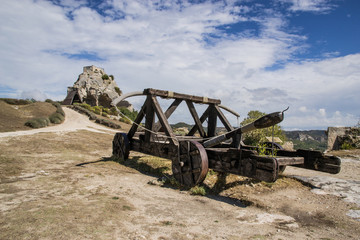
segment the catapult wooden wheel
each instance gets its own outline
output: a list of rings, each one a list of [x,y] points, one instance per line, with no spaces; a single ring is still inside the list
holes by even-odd
[[[173,161],[172,166],[173,175],[177,181],[187,186],[194,186],[202,182],[205,178],[208,171],[208,158],[205,150],[203,146],[199,143],[195,141],[181,141],[179,147],[179,156],[178,161]]]
[[[113,140],[113,156],[115,156],[124,160],[128,159],[130,150],[129,141],[126,133],[116,133],[116,134]]]

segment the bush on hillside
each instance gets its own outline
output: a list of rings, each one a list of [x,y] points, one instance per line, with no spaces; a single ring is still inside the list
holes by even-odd
[[[94,106],[93,108],[93,112],[98,115],[102,114],[101,113],[101,107],[99,106]]]
[[[57,112],[56,112],[51,115],[49,117],[50,122],[55,124],[59,124],[63,122],[65,118],[64,117],[63,115]]]
[[[33,128],[40,128],[48,126],[50,123],[50,122],[54,124],[59,124],[63,122],[65,118],[65,113],[62,108],[60,104],[60,103],[52,101],[51,99],[46,99],[45,102],[50,103],[54,106],[56,107],[56,111],[47,118],[47,117],[38,118],[32,119],[26,122],[25,125]]]
[[[110,114],[113,115],[117,116],[118,114],[118,113],[115,107],[111,107],[110,110]]]
[[[138,112],[136,111],[131,111],[128,109],[124,107],[123,107],[119,109],[122,114],[129,118],[133,121],[135,120],[138,114]]]
[[[0,100],[1,100],[7,103],[7,104],[14,105],[27,105],[33,103],[33,102],[29,100],[19,99],[4,98],[0,98]]]
[[[110,114],[110,109],[108,108],[104,108],[102,109],[104,113],[105,111],[106,114]]]
[[[122,92],[119,87],[115,87],[115,91],[120,95],[122,95]]]
[[[40,128],[45,127],[49,125],[50,121],[48,118],[46,118],[42,117],[44,118],[38,118],[32,119],[26,122],[25,125],[26,126],[28,126],[32,128]]]
[[[106,74],[102,75],[102,77],[103,80],[108,80],[109,78],[110,77]]]

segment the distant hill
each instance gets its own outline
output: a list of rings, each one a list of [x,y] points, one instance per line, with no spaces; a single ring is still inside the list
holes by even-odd
[[[326,149],[327,145],[327,136],[326,131],[322,130],[308,130],[306,131],[284,131],[285,135],[286,136],[288,141],[292,141],[294,144],[294,149],[310,149],[323,151]],[[191,129],[193,125],[188,124],[184,122],[180,122],[175,124],[170,124],[173,129],[177,128],[181,128],[185,127],[186,128]],[[226,131],[224,127],[219,127],[218,126],[217,131],[218,132]]]
[[[300,149],[298,148],[307,149],[311,149],[323,151],[326,149],[327,145],[327,136],[326,131],[322,130],[309,130],[307,131],[284,131],[285,134],[288,140],[293,142],[294,144],[294,149]]]
[[[188,124],[184,122],[179,122],[175,124],[171,124],[171,127],[174,128],[182,128],[184,127],[188,129],[189,130],[191,129],[193,125]]]

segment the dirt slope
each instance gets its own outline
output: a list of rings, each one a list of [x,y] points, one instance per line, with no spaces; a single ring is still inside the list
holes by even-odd
[[[348,212],[359,208],[355,203],[344,201],[344,197],[325,194],[315,194],[310,187],[290,178],[283,177],[274,184],[264,184],[234,175],[224,176],[216,182],[217,175],[210,175],[206,181],[207,187],[214,189],[215,194],[204,196],[191,196],[188,191],[181,191],[159,183],[152,173],[114,161],[110,158],[112,149],[111,143],[114,132],[101,126],[94,125],[81,115],[69,109],[65,109],[67,118],[63,125],[41,129],[41,132],[21,133],[0,133],[0,239],[357,239],[360,234],[360,222],[346,216]],[[129,160],[146,164],[150,158],[143,154],[132,152]],[[342,167],[347,170],[354,167],[345,162]],[[284,172],[293,173],[291,168]],[[354,175],[359,174],[355,167]],[[311,176],[318,176],[313,171]]]

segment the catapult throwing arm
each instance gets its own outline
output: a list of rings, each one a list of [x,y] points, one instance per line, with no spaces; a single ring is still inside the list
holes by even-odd
[[[289,109],[288,108],[281,112],[276,112],[268,114],[260,118],[249,124],[242,127],[238,128],[223,135],[218,136],[210,139],[204,142],[203,145],[205,147],[211,147],[221,143],[222,142],[234,136],[235,134],[240,133],[244,133],[259,129],[270,127],[275,125],[281,122],[284,118],[284,112]]]

